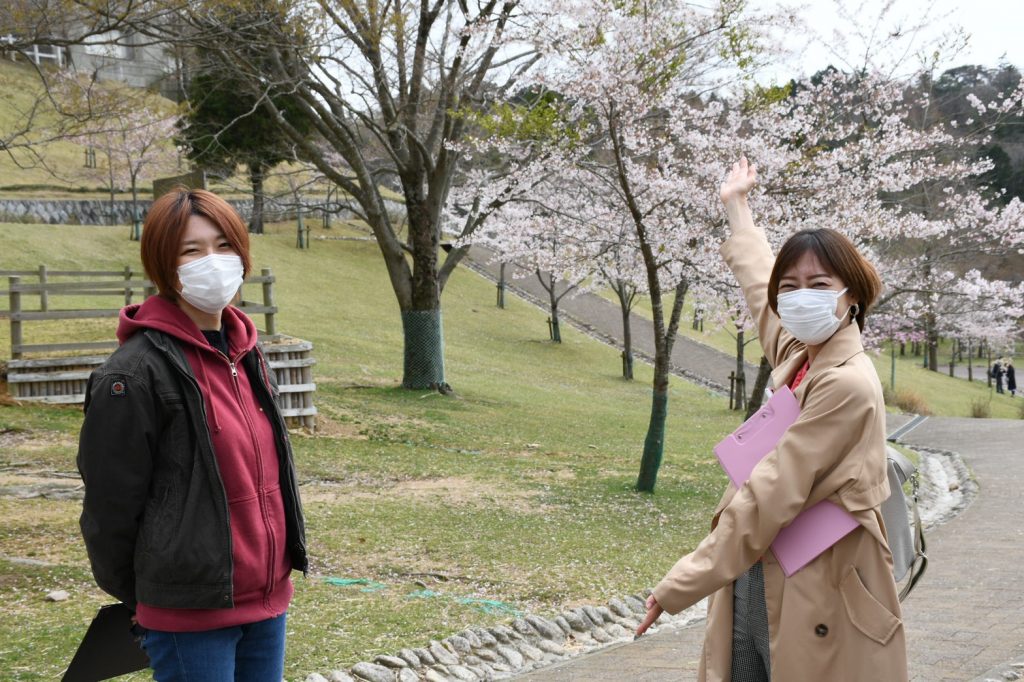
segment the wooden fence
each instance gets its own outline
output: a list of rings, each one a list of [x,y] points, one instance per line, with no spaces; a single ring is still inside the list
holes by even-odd
[[[86,385],[90,372],[105,361],[108,352],[117,348],[117,340],[34,344],[25,342],[25,324],[39,321],[117,318],[121,307],[84,309],[54,309],[51,304],[56,298],[71,296],[118,296],[128,306],[139,294],[143,299],[156,293],[154,285],[146,279],[134,279],[132,270],[127,267],[122,271],[51,271],[41,266],[36,270],[0,271],[0,276],[8,276],[8,289],[0,294],[5,294],[10,306],[0,316],[9,318],[12,359],[7,364],[9,390],[16,399],[60,403],[80,403],[84,401]],[[260,275],[247,278],[244,285],[261,285],[262,301],[241,300],[238,306],[250,316],[264,315],[264,328],[260,333],[260,343],[281,389],[282,412],[290,424],[314,427],[316,411],[312,398],[315,387],[311,375],[313,344],[277,334],[275,319],[277,311],[273,289],[275,278],[270,268],[263,268]],[[62,357],[42,357],[24,358],[26,354],[49,354],[60,353]],[[38,298],[39,308],[27,310],[25,304]],[[52,281],[57,278],[92,278],[85,281]],[[22,283],[22,277],[36,278],[36,282]]]

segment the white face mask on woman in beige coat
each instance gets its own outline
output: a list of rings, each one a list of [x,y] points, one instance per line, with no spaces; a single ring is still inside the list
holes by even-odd
[[[885,409],[879,379],[862,346],[858,324],[871,300],[859,303],[851,293],[853,282],[845,282],[812,252],[805,252],[778,277],[776,299],[792,329],[811,343],[806,343],[787,330],[769,303],[769,284],[775,260],[763,231],[754,225],[745,197],[756,182],[756,171],[743,160],[735,165],[722,190],[732,234],[720,251],[741,285],[752,316],[758,325],[760,342],[772,366],[773,386],[787,385],[807,362],[810,368],[795,391],[802,414],[739,490],[730,484],[715,511],[710,534],[673,566],[648,600],[648,616],[638,629],[640,635],[664,610],[674,614],[711,595],[699,680],[730,681],[734,581],[759,559],[763,564],[769,631],[771,675],[774,682],[902,682],[908,679],[904,629],[880,507],[889,494],[885,449]],[[788,579],[769,548],[776,534],[806,508],[828,498],[856,518],[860,526]],[[831,312],[839,324],[823,341],[804,331],[801,325],[813,317],[826,327],[828,307],[812,305],[818,298],[834,301]],[[801,290],[824,293],[796,296],[811,306],[787,308],[786,296]]]

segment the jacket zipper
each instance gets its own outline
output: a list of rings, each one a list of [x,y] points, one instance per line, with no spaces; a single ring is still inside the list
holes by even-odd
[[[287,430],[282,417],[277,409],[270,387],[269,370],[264,361],[263,354],[257,350],[257,372],[261,381],[261,389],[265,391],[265,396],[269,405],[274,409],[274,424],[276,428],[275,436],[279,450],[285,454],[284,470],[288,477],[288,481],[292,498],[291,512],[296,534],[296,547],[301,550],[303,561],[302,571],[304,576],[308,576],[308,561],[305,544],[302,540],[300,531],[303,525],[302,519],[299,510],[299,497],[295,472],[288,454],[289,448],[284,435]]]
[[[269,609],[271,596],[275,586],[275,572],[276,540],[270,520],[266,502],[265,475],[263,464],[263,453],[256,434],[255,426],[250,417],[241,393],[236,362],[242,358],[241,354],[233,360],[227,359],[231,372],[236,399],[247,425],[256,456],[257,472],[257,491],[261,514],[269,540],[268,573],[268,581],[264,596],[264,607]]]

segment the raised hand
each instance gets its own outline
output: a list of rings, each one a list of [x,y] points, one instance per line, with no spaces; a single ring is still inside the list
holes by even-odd
[[[742,157],[733,166],[722,185],[720,191],[720,196],[723,203],[728,204],[732,201],[745,198],[757,181],[756,165],[749,164],[746,157]]]

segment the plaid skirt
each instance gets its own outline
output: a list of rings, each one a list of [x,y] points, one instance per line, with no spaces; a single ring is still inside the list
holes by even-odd
[[[757,562],[734,582],[734,598],[732,660],[731,682],[770,682],[770,656],[768,623],[765,598],[763,569],[761,562]]]

